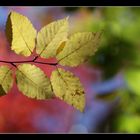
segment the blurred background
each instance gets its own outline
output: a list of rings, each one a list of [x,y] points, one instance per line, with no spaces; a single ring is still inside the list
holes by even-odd
[[[79,112],[59,99],[40,101],[28,98],[23,95],[18,90],[15,83],[9,94],[0,98],[0,133],[140,133],[140,15],[140,7],[49,7],[40,6],[34,7],[13,7],[11,6],[5,7],[0,6],[0,60],[15,60],[24,59],[26,58],[14,54],[11,50],[5,35],[5,24],[9,12],[13,10],[22,14],[23,14],[29,18],[38,31],[47,24],[55,20],[69,16],[70,28],[70,34],[80,31],[88,31],[97,32],[103,29],[104,31],[103,35],[101,39],[100,46],[98,50],[94,56],[90,57],[88,62],[76,68],[68,68],[79,77],[86,91],[86,107],[84,113]],[[50,66],[40,66],[49,77],[53,68]]]

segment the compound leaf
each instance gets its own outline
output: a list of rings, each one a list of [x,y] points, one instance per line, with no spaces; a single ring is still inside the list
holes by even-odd
[[[12,88],[13,82],[12,72],[10,68],[9,70],[9,67],[5,66],[1,66],[0,69],[0,96],[6,95],[10,90]]]
[[[63,70],[65,69],[58,68],[58,69],[52,72],[51,79],[52,84],[55,95],[61,99],[62,100],[63,100],[70,105],[71,105],[82,112],[84,111],[85,103],[85,95],[84,90],[81,84],[79,79],[75,76],[74,75],[74,74],[68,71]]]
[[[52,97],[53,95],[50,81],[43,71],[39,68],[34,65],[28,64],[23,64],[19,65],[17,70],[16,73],[17,85],[20,91],[24,93],[23,94],[31,98],[42,99],[47,99]]]
[[[25,56],[30,56],[33,51],[33,50],[35,46],[35,40],[37,32],[36,31],[32,24],[28,18],[18,13],[14,12],[10,12],[10,13],[7,19],[6,26],[6,32],[7,38],[11,46],[11,49],[16,52],[15,53]]]
[[[76,33],[70,37],[70,38],[66,43],[64,48],[56,57],[59,63],[60,64],[64,66],[70,66],[72,67],[77,66],[85,61],[92,55],[96,52],[98,44],[100,40],[101,32],[94,33],[90,32],[83,32],[81,33]]]
[[[58,48],[62,42],[67,40],[68,30],[68,18],[64,18],[66,19],[62,19],[51,23],[42,28],[38,33],[37,38],[37,45],[36,49],[37,55],[38,53],[41,57],[46,58],[52,57],[56,56],[56,52]]]

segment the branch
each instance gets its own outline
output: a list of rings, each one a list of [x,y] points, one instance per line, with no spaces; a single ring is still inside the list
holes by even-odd
[[[8,63],[15,67],[17,66],[14,64],[19,63],[31,63],[31,62],[40,64],[44,64],[54,66],[55,66],[59,63],[50,63],[38,61],[34,61],[39,57],[37,55],[34,59],[25,61],[10,61],[0,60],[0,62],[4,63]]]
[[[0,62],[5,63],[11,63],[9,64],[14,63],[26,63],[33,62],[33,60],[23,61],[10,61],[0,60]]]
[[[57,63],[50,63],[37,61],[34,61],[34,63],[44,64],[49,65],[55,66],[59,64]]]

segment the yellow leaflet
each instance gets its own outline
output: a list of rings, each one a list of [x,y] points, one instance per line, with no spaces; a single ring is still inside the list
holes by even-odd
[[[55,95],[61,99],[62,100],[63,100],[70,105],[71,105],[82,112],[84,111],[85,103],[85,95],[84,90],[81,84],[79,79],[78,78],[74,76],[74,74],[68,71],[66,71],[60,68],[58,68],[58,69],[52,72],[51,79],[52,84]]]
[[[99,41],[100,41],[101,32],[94,33],[90,32],[84,32],[80,33],[76,33],[70,37],[70,38],[66,43],[65,47],[64,47],[63,51],[60,52],[56,57],[59,63],[60,64],[64,66],[70,66],[72,67],[77,66],[82,63],[90,57],[88,56],[94,55],[97,49]]]
[[[8,93],[12,87],[13,83],[12,73],[10,69],[6,66],[1,66],[0,69],[0,96],[2,96]]]
[[[51,84],[49,79],[40,68],[36,67],[35,65],[27,64],[21,64],[23,65],[19,65],[17,70],[16,73],[17,85],[20,91],[24,93],[23,94],[31,98],[42,99],[47,99],[52,97],[53,95],[51,87]]]
[[[10,13],[7,20],[6,27],[6,34],[12,50],[16,52],[15,53],[25,56],[30,56],[33,51],[33,50],[35,46],[35,40],[37,32],[36,31],[32,24],[28,18],[18,13],[14,12],[10,12]]]
[[[53,22],[42,28],[39,32],[37,36],[37,45],[36,49],[37,55],[38,53],[41,57],[46,58],[52,57],[56,56],[56,52],[58,48],[62,42],[67,40],[68,32],[68,18],[64,18],[66,19],[63,19]]]

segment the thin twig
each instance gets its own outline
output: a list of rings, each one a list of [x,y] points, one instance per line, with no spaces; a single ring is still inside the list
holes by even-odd
[[[0,60],[1,63],[8,63],[15,67],[17,66],[14,64],[19,63],[32,63],[30,62],[41,64],[43,64],[55,66],[59,63],[51,63],[38,61],[34,61],[39,57],[36,56],[33,60],[21,61],[10,61]]]
[[[57,63],[50,63],[37,61],[34,61],[34,63],[45,64],[55,66],[59,64]]]

